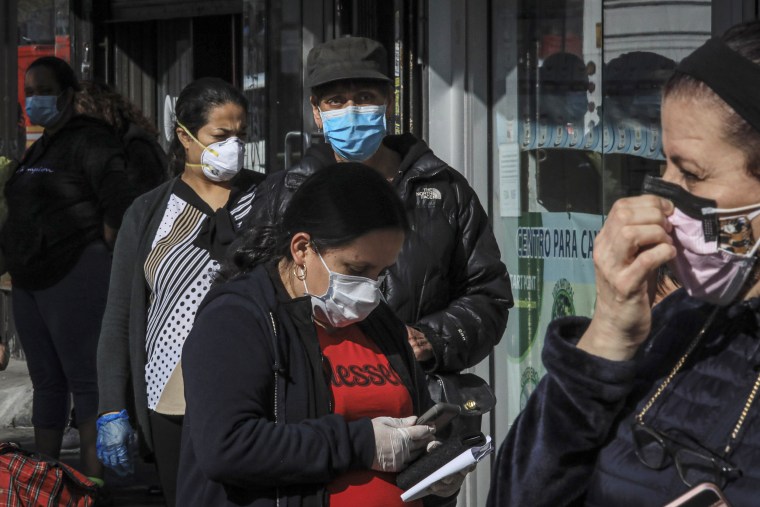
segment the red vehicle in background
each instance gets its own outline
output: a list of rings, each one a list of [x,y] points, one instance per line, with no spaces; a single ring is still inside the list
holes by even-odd
[[[18,101],[23,112],[24,123],[26,131],[26,147],[28,147],[41,136],[43,129],[42,127],[31,124],[25,112],[24,80],[26,71],[31,63],[38,58],[45,56],[56,56],[70,63],[70,37],[67,35],[56,35],[54,44],[40,44],[18,45]]]

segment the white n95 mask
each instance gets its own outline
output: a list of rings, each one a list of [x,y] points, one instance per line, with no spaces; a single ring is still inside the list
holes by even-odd
[[[203,145],[196,137],[192,135],[188,129],[178,122],[178,124],[194,141],[204,148],[204,150],[201,155],[201,164],[195,164],[186,163],[187,166],[196,167],[201,167],[204,174],[209,180],[217,182],[228,181],[232,179],[242,168],[245,155],[245,147],[242,141],[237,137],[233,136],[219,142],[213,143],[207,146]]]

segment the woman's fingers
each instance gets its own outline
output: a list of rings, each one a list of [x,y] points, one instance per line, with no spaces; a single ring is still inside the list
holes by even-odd
[[[658,224],[643,224],[639,225],[628,225],[622,226],[614,237],[615,241],[612,242],[611,248],[615,250],[619,250],[619,255],[624,258],[630,257],[634,257],[644,250],[664,243],[672,245],[673,241],[671,237],[665,229]]]
[[[608,221],[614,218],[618,218],[627,223],[634,224],[639,224],[660,221],[664,227],[670,227],[661,219],[672,214],[674,210],[674,206],[672,202],[657,196],[651,195],[640,196],[620,199],[615,202],[608,216]]]
[[[670,234],[672,227],[667,218],[675,209],[670,201],[654,196],[649,195],[623,199],[614,205],[602,229],[595,239],[593,255],[596,275],[597,299],[592,324],[577,345],[590,353],[613,360],[629,359],[650,331],[650,284],[658,267],[675,257],[676,251]]]
[[[622,199],[614,205],[607,220],[595,241],[594,259],[597,270],[613,275],[632,265],[638,268],[656,268],[651,262],[665,262],[671,258],[669,254],[672,250],[667,248],[658,250],[653,254],[647,254],[641,262],[635,262],[637,258],[645,252],[660,245],[672,245],[670,234],[672,228],[667,218],[673,211],[672,202],[654,196],[642,196],[634,198]],[[637,279],[645,278],[647,274],[638,274]]]
[[[625,226],[606,242],[595,242],[594,259],[598,277],[602,278],[613,285],[616,289],[625,294],[631,293],[632,288],[637,287],[646,281],[651,273],[661,265],[673,258],[675,251],[672,239],[668,233],[659,225]]]
[[[648,288],[648,283],[651,279],[651,274],[659,267],[675,257],[676,253],[675,247],[671,244],[665,243],[660,243],[653,247],[640,252],[627,267],[618,272],[610,281],[619,295],[626,297],[640,293],[641,290]]]

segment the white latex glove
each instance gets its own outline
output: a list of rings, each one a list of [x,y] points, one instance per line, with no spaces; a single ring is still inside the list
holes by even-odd
[[[433,429],[426,425],[414,425],[417,419],[416,415],[401,419],[389,417],[377,417],[372,420],[376,448],[374,461],[371,468],[378,471],[389,472],[397,472],[403,469],[405,465],[411,461],[412,456],[425,449],[427,445],[433,438]]]
[[[460,488],[467,474],[475,469],[475,465],[472,466],[451,475],[443,478],[429,486],[427,489],[431,494],[442,497],[448,497],[454,495]]]

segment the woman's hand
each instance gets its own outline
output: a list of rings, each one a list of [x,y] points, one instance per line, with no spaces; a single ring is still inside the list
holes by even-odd
[[[432,346],[425,336],[424,333],[410,326],[406,326],[408,334],[408,341],[413,350],[415,357],[418,362],[422,362],[433,358],[434,355]]]
[[[371,468],[378,471],[389,472],[397,472],[403,469],[408,462],[414,457],[425,449],[427,445],[433,438],[433,431],[428,425],[416,425],[417,416],[413,416],[401,419],[388,417],[377,417],[372,420],[376,449],[374,462]]]
[[[98,459],[107,467],[113,470],[118,476],[124,476],[134,473],[137,444],[136,435],[129,422],[127,411],[123,411],[104,414],[97,419],[97,436],[96,447]]]
[[[602,229],[595,239],[593,256],[595,267],[597,298],[593,319],[588,329],[579,342],[578,347],[592,354],[612,360],[626,360],[631,358],[649,333],[651,325],[651,304],[653,299],[656,269],[676,256],[676,251],[670,235],[672,227],[667,217],[675,210],[671,201],[652,195],[620,199],[614,204]]]
[[[442,497],[448,497],[453,495],[458,492],[467,475],[475,469],[477,465],[473,464],[465,469],[443,478],[432,484],[427,488],[430,494]]]

